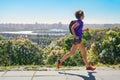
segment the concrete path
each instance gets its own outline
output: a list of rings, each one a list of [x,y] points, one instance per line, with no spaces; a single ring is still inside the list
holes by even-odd
[[[0,80],[120,80],[120,70],[115,70],[111,69],[113,70],[97,70],[93,71],[81,70],[69,70],[63,71],[65,70],[57,71],[53,71],[55,70],[51,71],[4,71],[0,72]]]

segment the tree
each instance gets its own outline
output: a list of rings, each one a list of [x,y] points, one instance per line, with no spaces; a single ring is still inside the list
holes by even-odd
[[[32,42],[26,39],[22,38],[18,38],[13,40],[0,41],[0,46],[1,44],[0,51],[0,64],[3,65],[30,65],[34,64],[38,65],[42,65],[44,64],[43,60],[44,62],[44,55],[42,50],[38,45],[32,44]]]

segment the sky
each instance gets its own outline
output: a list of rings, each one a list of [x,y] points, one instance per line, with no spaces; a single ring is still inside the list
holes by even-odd
[[[76,19],[74,15],[75,11],[79,10],[83,10],[85,14],[84,23],[89,24],[104,24],[108,23],[109,24],[120,23],[120,0],[0,0],[0,23],[37,23],[50,23],[48,24],[63,22],[61,23],[68,24],[71,20],[75,20]]]

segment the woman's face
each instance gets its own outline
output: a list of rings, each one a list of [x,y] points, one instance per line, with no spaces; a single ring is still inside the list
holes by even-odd
[[[85,19],[84,18],[84,13],[82,17],[81,15],[81,20]]]

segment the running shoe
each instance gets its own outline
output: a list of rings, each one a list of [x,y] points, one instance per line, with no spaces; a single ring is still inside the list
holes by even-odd
[[[57,62],[57,68],[59,69],[61,65],[61,63],[59,59]]]
[[[97,67],[91,66],[90,66],[86,68],[86,70],[90,70],[94,71],[96,68]]]

